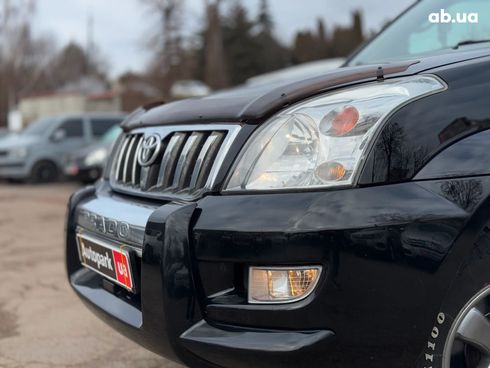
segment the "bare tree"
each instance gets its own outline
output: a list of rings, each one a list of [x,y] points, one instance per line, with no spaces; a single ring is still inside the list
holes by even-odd
[[[472,211],[476,205],[480,202],[483,192],[483,188],[481,180],[472,179],[470,180],[453,180],[442,183],[441,188],[442,192],[445,197],[459,205],[463,209],[468,211]]]
[[[159,27],[157,32],[149,38],[148,46],[152,50],[154,54],[149,73],[158,86],[166,96],[172,84],[179,76],[180,72],[179,68],[186,56],[182,43],[183,39],[181,30],[184,0],[142,0],[143,3],[147,5],[152,12],[157,14]]]
[[[52,44],[50,40],[37,38],[33,37],[31,32],[30,23],[35,12],[34,0],[0,0],[0,80],[1,84],[0,93],[0,125],[6,125],[8,111],[13,108],[18,101],[19,96],[24,89],[29,86],[42,67],[46,65],[51,53]]]
[[[19,74],[25,61],[24,56],[28,53],[30,45],[30,30],[27,21],[28,17],[34,12],[34,5],[32,1],[17,2],[14,6],[9,0],[3,0],[0,17],[0,69],[2,88],[0,99],[0,118],[2,125],[5,125],[8,112],[15,104]]]
[[[223,44],[223,40],[219,7],[222,1],[220,0],[204,0],[204,4],[206,8],[206,20],[207,22],[205,34],[205,53],[204,64],[205,62],[204,76],[205,82],[214,89],[220,89],[228,86],[229,84],[225,59],[225,54]]]

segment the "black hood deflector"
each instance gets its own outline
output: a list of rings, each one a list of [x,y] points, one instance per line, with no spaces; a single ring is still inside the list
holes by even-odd
[[[486,56],[490,54],[490,48],[477,50],[445,54],[413,61],[340,68],[329,72],[322,76],[282,85],[273,85],[262,87],[241,87],[219,92],[203,98],[181,100],[165,104],[154,104],[146,108],[141,108],[127,118],[122,125],[125,131],[139,127],[163,125],[194,124],[219,123],[237,123],[258,124],[264,121],[267,117],[288,106],[304,99],[336,88],[364,82],[374,81],[381,78],[388,78],[415,74],[441,66]]]

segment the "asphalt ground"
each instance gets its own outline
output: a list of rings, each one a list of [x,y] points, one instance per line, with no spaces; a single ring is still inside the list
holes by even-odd
[[[66,204],[70,194],[78,188],[73,184],[54,184],[38,186],[0,183],[0,367],[11,368],[86,367],[176,368],[183,367],[145,350],[109,328],[89,312],[70,288],[66,280],[64,264],[64,243],[63,239]]]

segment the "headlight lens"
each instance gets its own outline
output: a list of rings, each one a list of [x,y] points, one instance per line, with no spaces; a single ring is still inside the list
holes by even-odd
[[[251,139],[242,153],[226,185],[226,190],[270,190],[300,188],[325,187],[352,184],[356,173],[367,151],[368,144],[377,128],[385,118],[397,108],[414,99],[444,90],[447,86],[435,76],[415,76],[371,83],[345,89],[310,99],[281,112],[268,121]]]
[[[28,153],[28,149],[25,147],[18,147],[20,148],[16,148],[10,151],[10,156],[14,158],[20,159],[24,159],[27,155]]]
[[[105,163],[108,156],[108,150],[104,148],[101,148],[96,150],[88,155],[87,156],[84,161],[85,165],[89,166],[93,166],[98,165],[103,166]]]

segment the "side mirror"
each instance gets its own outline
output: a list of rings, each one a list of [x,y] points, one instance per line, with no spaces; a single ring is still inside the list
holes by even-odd
[[[55,142],[59,142],[65,139],[66,135],[66,131],[63,129],[59,129],[55,131],[52,136],[52,140]]]

